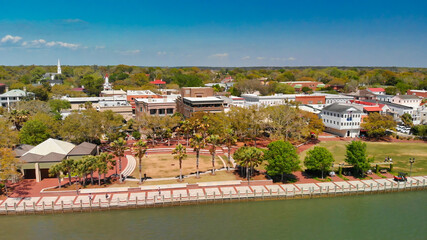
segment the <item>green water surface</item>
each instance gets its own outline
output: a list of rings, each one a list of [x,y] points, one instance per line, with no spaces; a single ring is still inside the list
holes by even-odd
[[[317,239],[427,239],[427,191],[386,194],[315,199],[283,200],[275,201],[231,203],[143,209],[116,210],[87,213],[79,213],[15,216],[0,216],[0,239],[25,239],[38,240],[59,239],[63,240],[76,239]]]

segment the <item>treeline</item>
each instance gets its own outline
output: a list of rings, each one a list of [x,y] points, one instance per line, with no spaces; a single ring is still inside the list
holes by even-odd
[[[45,73],[50,72],[56,72],[56,66],[32,66],[0,66],[0,82],[5,83],[12,88],[22,88],[26,86],[28,90],[36,93],[38,99],[44,100],[57,95],[69,95],[73,96],[81,94],[71,91],[72,88],[84,86],[88,95],[98,95],[102,88],[104,74],[109,74],[115,89],[150,89],[155,91],[156,87],[148,82],[157,79],[163,79],[167,84],[166,88],[191,87],[202,86],[206,83],[219,82],[227,76],[234,78],[237,83],[235,87],[230,90],[231,94],[237,95],[247,92],[259,91],[265,95],[281,92],[286,93],[292,92],[292,89],[287,89],[274,83],[289,81],[317,81],[332,85],[340,85],[345,86],[344,91],[355,91],[358,87],[371,86],[379,86],[388,88],[388,93],[393,94],[397,92],[404,93],[409,89],[427,89],[426,68],[395,68],[337,67],[287,68],[209,68],[187,67],[180,68],[142,67],[122,65],[112,66],[63,66],[61,75],[56,76],[64,81],[64,86],[57,86],[51,87],[42,81],[42,86],[32,86],[36,83],[39,83]],[[265,79],[272,86],[265,86],[258,80]]]
[[[224,136],[229,135],[246,144],[257,146],[257,139],[265,139],[274,140],[281,139],[294,142],[302,142],[309,138],[313,137],[323,131],[324,127],[323,123],[316,114],[309,113],[287,105],[281,105],[263,108],[255,106],[247,108],[232,107],[226,114],[225,112],[212,114],[202,113],[195,113],[193,117],[184,120],[180,115],[160,117],[158,116],[145,115],[141,117],[132,124],[132,128],[139,132],[143,136],[153,145],[160,143],[171,142],[181,137],[185,138],[188,146],[189,140],[193,137],[195,133],[199,133],[203,136],[213,135]]]
[[[0,147],[14,147],[15,145],[22,144],[36,145],[50,138],[60,139],[77,144],[85,141],[99,144],[102,140],[113,141],[126,135],[126,126],[123,116],[109,111],[99,112],[92,108],[90,104],[86,104],[85,109],[78,111],[74,111],[63,120],[59,113],[61,109],[71,108],[69,102],[61,100],[52,100],[45,102],[36,100],[34,101],[24,101],[17,103],[12,111],[0,113]]]

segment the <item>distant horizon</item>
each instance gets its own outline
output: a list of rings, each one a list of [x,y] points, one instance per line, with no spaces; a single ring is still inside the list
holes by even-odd
[[[425,12],[427,1],[373,1],[369,0],[343,1],[334,0],[323,2],[312,0],[290,1],[268,0],[242,0],[209,2],[190,0],[178,2],[168,0],[160,2],[129,0],[124,3],[112,0],[74,1],[58,1],[54,2],[43,0],[35,2],[6,1],[0,0],[2,8],[0,19],[0,65],[14,66],[25,65],[49,65],[55,63],[57,58],[63,59],[65,65],[75,66],[95,65],[104,66],[108,65],[157,66],[164,67],[175,66],[249,67],[272,66],[296,67],[301,66],[373,66],[427,68],[427,16]]]
[[[65,67],[92,66],[104,66],[102,67],[123,65],[135,67],[147,68],[151,67],[155,68],[159,67],[160,68],[188,68],[192,67],[203,68],[335,68],[392,68],[402,68],[423,69],[427,69],[427,67],[397,66],[347,66],[329,65],[319,66],[321,65],[315,66],[304,65],[298,66],[199,66],[195,65],[181,66],[166,66],[144,65],[135,65],[119,63],[120,64],[105,64],[107,65],[101,64],[78,64],[74,65],[64,64],[63,65],[61,61],[61,67],[67,66]],[[27,67],[31,66],[52,67],[56,67],[56,64],[32,64],[10,65],[0,65],[0,66],[11,67],[17,67],[22,66]]]

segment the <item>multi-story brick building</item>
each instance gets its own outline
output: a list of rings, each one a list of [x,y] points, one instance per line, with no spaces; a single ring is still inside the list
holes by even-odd
[[[206,87],[196,87],[192,88],[181,88],[181,96],[176,99],[177,112],[179,112],[186,117],[190,117],[196,112],[212,112],[210,113],[222,112],[224,109],[224,99],[214,96],[214,92],[212,88]]]
[[[136,106],[135,111],[135,116],[138,120],[142,115],[154,115],[161,116],[172,115],[175,113],[176,109],[176,103],[174,99],[166,98],[144,98],[138,99],[139,98],[135,99],[135,101]]]
[[[158,95],[153,92],[149,90],[128,90],[126,94],[126,96],[127,100],[132,107],[133,111],[133,114],[135,114],[135,99],[152,98],[162,98],[162,96]]]

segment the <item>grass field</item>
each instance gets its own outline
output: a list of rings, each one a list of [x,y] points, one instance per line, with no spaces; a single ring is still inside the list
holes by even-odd
[[[413,164],[412,171],[413,175],[427,175],[427,143],[407,143],[397,142],[393,143],[379,142],[367,142],[367,150],[369,157],[374,157],[376,162],[383,162],[386,157],[392,157],[394,165],[393,172],[409,172],[410,167],[409,158],[415,157],[415,163]],[[334,156],[335,160],[335,163],[340,163],[344,162],[346,149],[345,145],[349,142],[339,141],[325,141],[315,145],[327,148]],[[303,161],[308,150],[312,149],[313,147],[300,154],[300,160]]]
[[[143,158],[142,161],[142,174],[146,173],[147,177],[157,178],[161,178],[174,177],[179,175],[179,161],[175,159],[172,154],[153,154]],[[196,172],[196,155],[189,155],[183,162],[182,167],[182,171],[183,175],[187,175]],[[206,171],[212,168],[211,156],[205,155],[200,155],[199,164],[199,171]],[[216,156],[215,167],[216,169],[224,167],[223,162]],[[139,172],[138,163],[132,175],[133,177],[138,178],[139,176]],[[224,161],[227,161],[227,159],[223,157]]]

